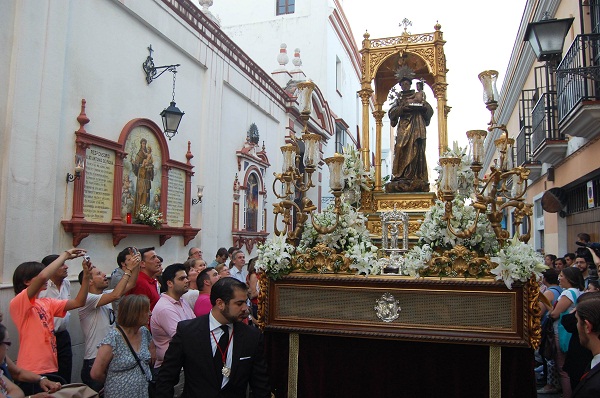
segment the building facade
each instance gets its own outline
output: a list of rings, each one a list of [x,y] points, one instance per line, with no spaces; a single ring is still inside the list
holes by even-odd
[[[341,152],[344,145],[360,146],[358,139],[361,122],[361,102],[356,92],[360,89],[360,54],[340,0],[310,0],[306,1],[272,0],[259,2],[244,0],[215,0],[209,10],[217,17],[223,31],[264,69],[276,75],[289,74],[279,78],[297,79],[297,73],[300,68],[305,76],[315,82],[326,102],[323,119],[329,119],[321,122],[327,130],[328,138],[334,144],[323,149],[325,157],[332,156],[334,152]],[[286,52],[290,62],[285,64],[277,56],[280,51]],[[328,171],[324,170],[323,179],[328,180]],[[328,196],[328,192],[322,192],[322,196]],[[374,148],[374,140],[370,148]]]
[[[11,280],[15,267],[25,261],[37,260],[75,245],[87,249],[95,266],[108,273],[116,267],[116,254],[127,246],[156,247],[165,265],[186,260],[190,246],[201,247],[206,260],[211,261],[219,247],[241,245],[250,258],[256,253],[256,246],[272,231],[273,173],[281,170],[283,159],[280,149],[291,133],[299,133],[303,128],[295,89],[279,82],[250,57],[192,0],[117,0],[50,2],[0,0],[0,47],[5,55],[0,61],[4,73],[0,79],[0,159],[0,217],[3,226],[0,230],[0,307],[6,315],[13,295]],[[326,90],[317,84],[311,99],[314,111],[308,129],[322,136],[321,158],[331,151],[333,126]],[[161,111],[173,101],[184,113],[176,135],[169,141],[162,133]],[[142,204],[162,211],[166,221],[160,230],[134,223]],[[77,317],[71,317],[74,349],[74,380],[78,380],[82,343]],[[160,68],[150,84],[141,64],[152,61],[155,67],[177,65],[176,72]],[[75,281],[81,266],[77,261],[70,263],[69,277]],[[201,203],[197,203],[196,184],[205,186]],[[76,155],[84,159],[83,170],[74,168]],[[17,340],[8,315],[4,320]],[[14,344],[9,353],[15,358],[18,348]],[[318,189],[310,197],[317,203]],[[320,174],[325,166],[321,160],[318,169]],[[319,188],[323,179],[313,179]]]
[[[576,250],[577,233],[588,232],[595,243],[600,240],[598,185],[600,177],[600,160],[598,156],[600,132],[597,127],[600,120],[600,106],[598,49],[600,41],[600,1],[528,0],[526,5],[500,95],[497,117],[498,124],[505,124],[515,141],[513,157],[515,166],[527,166],[531,171],[526,200],[534,205],[531,223],[532,241],[537,250],[560,256]],[[546,12],[551,19],[574,19],[566,34],[561,58],[556,62],[538,61],[525,35],[529,24],[543,19]],[[486,167],[490,165],[494,157],[493,140],[499,137],[500,131],[495,129],[487,138]],[[512,215],[508,214],[506,219],[510,223]]]

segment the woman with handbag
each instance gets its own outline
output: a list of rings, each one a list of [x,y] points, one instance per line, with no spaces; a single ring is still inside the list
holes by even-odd
[[[148,297],[141,295],[128,295],[121,299],[118,309],[117,328],[110,331],[102,341],[95,361],[91,370],[91,378],[105,383],[104,392],[104,398],[148,398],[148,385],[152,378],[152,374],[150,370],[150,364],[155,355],[155,348],[149,331],[146,326],[150,315],[150,303]]]
[[[550,317],[555,320],[554,324],[555,340],[557,347],[555,364],[558,372],[563,393],[563,398],[571,398],[572,392],[569,375],[563,368],[565,361],[565,354],[568,349],[570,334],[566,333],[560,322],[562,315],[570,313],[575,307],[578,299],[584,289],[584,281],[580,269],[573,267],[569,267],[562,270],[559,275],[559,285],[564,289],[560,295],[558,300],[550,313]]]
[[[539,394],[553,393],[557,393],[560,386],[555,364],[556,351],[557,347],[554,340],[553,321],[549,316],[550,312],[547,306],[540,301],[540,306],[542,313],[541,323],[542,327],[542,333],[540,349],[540,353],[544,361],[543,367],[546,378],[546,385],[538,390]],[[546,289],[543,294],[547,300],[554,307],[563,289],[559,285],[558,279],[559,273],[556,269],[550,268],[542,273],[543,277],[542,282]]]

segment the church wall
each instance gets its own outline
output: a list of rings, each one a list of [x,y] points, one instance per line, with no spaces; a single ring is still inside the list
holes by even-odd
[[[125,124],[135,118],[147,118],[162,126],[159,114],[170,102],[172,90],[172,74],[168,72],[150,84],[146,84],[142,64],[148,55],[147,47],[152,44],[155,66],[179,63],[175,93],[176,105],[185,112],[178,133],[168,144],[171,159],[186,163],[187,144],[190,140],[195,174],[192,178],[192,195],[197,184],[205,185],[203,204],[191,206],[191,226],[203,230],[184,248],[182,237],[173,236],[161,247],[157,236],[129,235],[114,248],[110,234],[93,234],[83,240],[79,246],[88,249],[95,265],[108,274],[116,267],[116,253],[131,244],[140,247],[155,246],[167,264],[187,259],[187,249],[192,246],[200,246],[210,262],[218,246],[231,246],[232,189],[237,163],[235,151],[243,146],[250,122],[257,122],[272,165],[267,174],[267,190],[272,186],[272,170],[281,170],[279,146],[283,145],[288,118],[281,99],[261,88],[227,55],[209,45],[205,38],[179,18],[160,0],[49,2],[1,0],[0,31],[0,46],[6,56],[0,58],[0,65],[5,72],[0,78],[0,124],[0,222],[0,308],[15,342],[9,351],[14,360],[18,351],[17,336],[8,313],[8,304],[14,295],[11,282],[14,269],[23,261],[39,260],[47,254],[64,250],[72,246],[72,235],[65,232],[60,222],[72,218],[73,183],[65,183],[66,172],[73,173],[75,149],[75,131],[80,127],[77,121],[83,97],[87,102],[86,112],[91,121],[84,127],[88,133],[116,142]],[[82,338],[76,311],[71,326],[74,349],[74,380],[79,380]],[[68,264],[73,295],[77,292],[76,276],[82,267],[79,260]],[[272,217],[266,224],[271,229]]]
[[[351,32],[339,12],[339,4],[333,1],[325,2],[318,0],[297,3],[295,13],[275,17],[274,1],[257,2],[238,1],[233,8],[230,1],[217,0],[209,10],[220,18],[222,29],[267,71],[273,71],[279,68],[277,57],[281,43],[286,43],[289,63],[283,67],[290,72],[296,69],[293,62],[295,48],[299,48],[302,64],[299,69],[318,86],[332,117],[341,119],[348,125],[346,143],[353,143],[356,138],[358,126],[362,126],[360,101],[356,93],[360,88],[360,77],[355,67],[357,60],[353,58],[358,50]],[[327,141],[322,143],[323,158],[333,156],[335,149],[335,126]],[[321,178],[325,185],[320,194],[325,197],[330,196],[328,185],[329,175],[327,167],[323,165]],[[342,85],[338,93],[336,86],[336,56],[341,61]],[[309,195],[316,203],[320,200],[318,194],[310,191]],[[370,148],[375,148],[375,137],[372,132]],[[314,180],[319,178],[315,172]],[[257,46],[257,41],[263,45]],[[372,120],[371,125],[376,125]]]

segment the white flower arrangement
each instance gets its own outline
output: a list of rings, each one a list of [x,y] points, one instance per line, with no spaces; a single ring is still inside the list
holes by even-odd
[[[496,280],[502,280],[510,290],[514,281],[527,282],[534,274],[536,279],[540,279],[543,271],[548,268],[544,263],[542,255],[534,250],[533,246],[520,242],[516,236],[510,240],[508,244],[499,251],[497,261],[499,265],[490,271],[492,274],[496,275]]]
[[[347,196],[354,199],[348,200],[352,203],[359,202],[361,190],[371,191],[370,184],[374,176],[374,170],[372,169],[368,172],[365,170],[358,151],[350,145],[346,145],[343,149],[344,162],[342,166],[342,171],[345,181],[344,190]]]
[[[323,243],[328,247],[335,249],[337,253],[342,253],[351,260],[350,268],[355,270],[359,274],[368,275],[372,273],[376,273],[377,252],[378,248],[372,244],[369,236],[369,232],[366,226],[366,218],[363,214],[356,211],[350,204],[342,202],[342,213],[337,227],[330,234],[319,234],[315,229],[309,219],[305,224],[304,229],[298,248],[298,252],[302,253],[319,243]],[[315,215],[315,222],[324,227],[328,227],[335,224],[336,216],[334,212],[334,204],[329,204],[322,213]]]
[[[291,272],[292,266],[292,255],[295,251],[295,247],[286,242],[286,238],[283,234],[279,236],[272,236],[262,245],[258,245],[257,255],[258,257],[255,266],[257,271],[261,271],[266,273],[268,277],[275,280]]]
[[[154,210],[149,207],[145,205],[141,205],[136,215],[136,223],[148,225],[153,227],[157,229],[161,228],[163,221],[163,216],[161,212],[157,210]]]
[[[404,257],[404,261],[402,267],[403,274],[411,276],[417,278],[420,276],[420,270],[426,267],[428,262],[430,261],[433,253],[433,250],[430,245],[426,244],[421,245],[416,245],[406,253]]]
[[[500,248],[494,232],[488,219],[484,214],[480,215],[475,233],[470,238],[459,238],[448,231],[447,222],[442,219],[445,213],[445,203],[440,200],[436,200],[434,205],[426,213],[420,228],[416,233],[419,238],[418,243],[405,254],[402,269],[404,274],[419,278],[433,257],[458,246],[463,246],[470,251],[489,256],[496,267],[488,271],[496,275],[495,280],[502,280],[510,290],[514,281],[527,282],[534,274],[538,279],[545,268],[541,255],[534,250],[532,246],[522,242],[515,236],[504,248]],[[459,191],[452,203],[453,218],[450,223],[455,231],[465,231],[474,224],[476,216],[475,208],[467,204],[474,192],[474,175],[469,166],[471,161],[465,150],[459,147],[455,143],[453,149],[442,155],[461,158],[461,165],[459,169]]]
[[[464,246],[471,250],[474,250],[480,253],[496,254],[499,249],[495,234],[487,217],[484,214],[479,217],[475,233],[470,238],[459,238],[454,235],[448,230],[446,221],[442,219],[445,213],[444,209],[445,203],[440,200],[436,200],[434,205],[426,213],[420,228],[416,233],[419,238],[419,246],[427,245],[433,248],[444,250],[460,245]],[[453,200],[453,218],[450,223],[452,227],[456,231],[464,231],[474,225],[476,217],[476,210],[471,206],[466,205],[465,199],[458,197]]]
[[[357,212],[351,204],[359,203],[361,190],[371,190],[370,185],[375,171],[365,172],[359,152],[348,144],[343,149],[344,162],[342,166],[342,172],[345,182],[343,192],[340,220],[336,228],[330,234],[319,234],[313,226],[310,218],[305,222],[303,233],[297,248],[286,242],[285,236],[271,236],[263,245],[259,246],[256,267],[267,274],[272,280],[292,272],[292,254],[301,254],[321,243],[350,259],[350,268],[361,274],[367,275],[380,272],[377,263],[377,247],[371,243],[366,225],[366,217],[361,213]],[[324,227],[330,227],[336,223],[336,215],[334,211],[334,203],[330,203],[322,212],[314,216],[315,222]]]

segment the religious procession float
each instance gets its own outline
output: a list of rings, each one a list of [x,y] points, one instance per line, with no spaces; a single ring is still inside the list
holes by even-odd
[[[529,169],[510,166],[511,147],[514,143],[505,127],[494,120],[498,96],[495,85],[498,74],[494,70],[480,73],[485,103],[492,116],[487,130],[468,131],[469,150],[454,145],[450,150],[447,141],[446,68],[441,27],[436,24],[434,33],[411,35],[406,31],[399,37],[372,39],[365,32],[362,50],[362,149],[345,148],[343,153],[324,160],[330,171],[330,186],[334,199],[321,213],[306,193],[314,186],[312,178],[319,161],[319,135],[310,133],[307,125],[311,111],[312,81],[299,82],[297,94],[305,123],[301,138],[291,133],[288,145],[281,148],[285,160],[282,172],[275,175],[274,233],[259,249],[257,268],[261,271],[258,324],[265,332],[269,364],[278,396],[297,397],[423,397],[432,396],[507,397],[536,396],[532,367],[533,353],[540,341],[539,279],[544,268],[542,257],[528,243],[532,206],[524,201]],[[435,192],[430,192],[425,155],[425,129],[434,113],[423,92],[423,83],[431,87],[436,101],[440,157]],[[389,120],[396,133],[392,179],[383,184],[380,163],[383,106],[390,99]],[[372,106],[375,120],[375,165],[370,165],[369,112]],[[483,170],[483,154],[495,147],[497,158],[488,170]],[[416,91],[410,88],[416,78]]]

